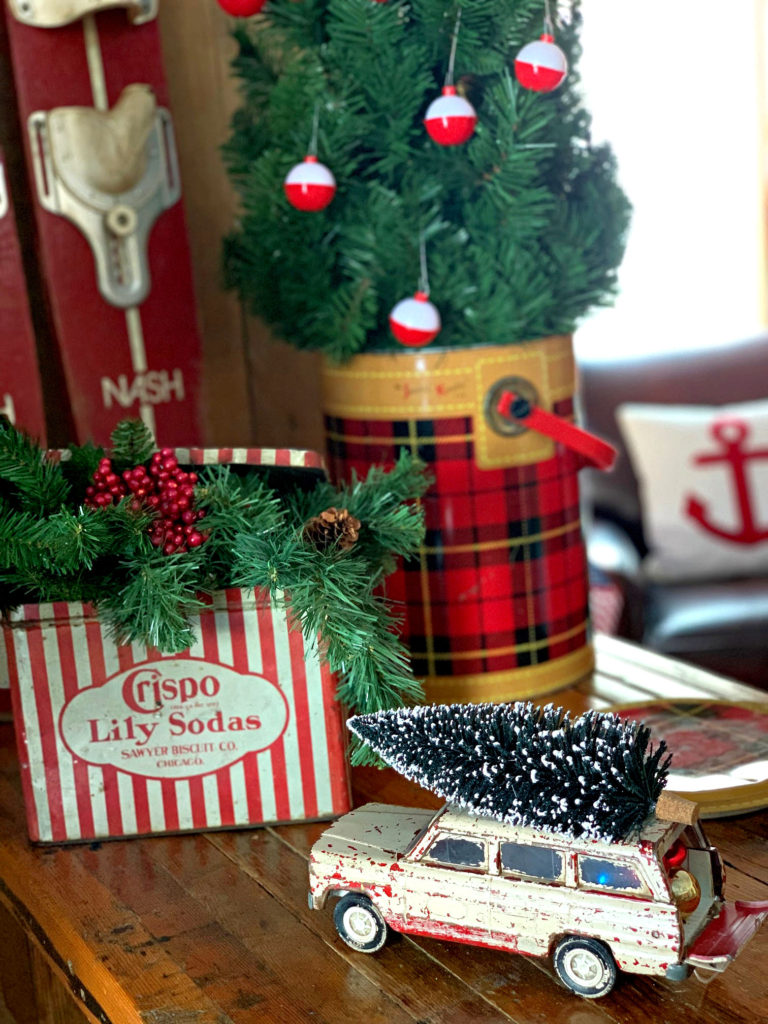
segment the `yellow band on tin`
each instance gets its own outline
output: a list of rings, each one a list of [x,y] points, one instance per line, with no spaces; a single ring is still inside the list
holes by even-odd
[[[467,440],[474,440],[476,463],[482,470],[535,463],[553,457],[554,445],[551,440],[530,430],[512,437],[500,435],[489,426],[485,413],[489,394],[499,381],[510,376],[523,378],[534,387],[541,408],[551,411],[555,403],[574,395],[574,369],[571,336],[559,335],[512,345],[357,355],[348,365],[323,364],[323,406],[327,415],[349,419],[383,421],[471,417],[473,434]],[[420,439],[421,443],[442,443],[449,439]],[[372,443],[363,438],[340,438],[363,444]]]

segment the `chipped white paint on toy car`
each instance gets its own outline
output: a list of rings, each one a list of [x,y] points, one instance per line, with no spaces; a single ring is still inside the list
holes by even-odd
[[[682,917],[673,901],[660,858],[682,832],[684,826],[652,820],[634,842],[617,843],[571,839],[481,818],[448,807],[438,812],[371,803],[340,818],[316,843],[311,854],[310,881],[312,905],[321,908],[330,893],[361,892],[369,897],[390,927],[397,931],[426,935],[541,956],[548,955],[563,935],[579,935],[599,939],[609,947],[620,969],[636,973],[664,974],[670,964],[680,962],[683,942]],[[506,877],[497,871],[499,843],[503,841],[551,848],[562,855],[566,869],[561,883],[550,883]],[[613,864],[629,864],[645,883],[640,894],[577,888],[576,869],[578,854],[608,858]],[[438,835],[486,841],[489,853],[482,869],[466,870],[436,865],[424,857]]]
[[[399,870],[398,862],[420,832],[424,830],[434,816],[434,811],[424,811],[388,805],[369,804],[342,817],[335,824],[325,831],[313,848],[311,855],[312,870],[311,891],[317,906],[322,906],[328,893],[332,891],[363,890],[370,893],[373,887],[391,891],[391,884],[387,884],[390,872]]]

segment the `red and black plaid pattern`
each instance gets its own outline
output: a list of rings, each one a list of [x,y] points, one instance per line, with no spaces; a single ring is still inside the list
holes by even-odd
[[[531,465],[484,471],[477,466],[471,417],[390,421],[365,421],[326,416],[329,468],[333,478],[347,477],[353,468],[361,475],[373,464],[391,465],[403,448],[419,455],[427,464],[435,482],[423,500],[428,532],[418,560],[412,560],[387,581],[387,595],[405,606],[403,633],[412,653],[415,674],[426,676],[459,676],[512,670],[541,664],[582,649],[587,641],[588,587],[586,557],[580,527],[578,481],[579,457],[557,445],[554,457]],[[572,399],[559,402],[552,411],[568,419],[572,413]]]

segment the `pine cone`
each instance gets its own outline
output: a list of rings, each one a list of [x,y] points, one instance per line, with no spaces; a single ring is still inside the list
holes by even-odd
[[[361,522],[345,509],[330,507],[308,521],[304,526],[303,537],[320,550],[325,550],[333,545],[344,551],[351,549],[358,539]]]

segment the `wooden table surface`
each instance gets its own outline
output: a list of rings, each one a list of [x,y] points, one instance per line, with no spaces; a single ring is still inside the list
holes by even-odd
[[[490,1024],[496,1022],[563,1024],[627,1024],[650,1021],[660,1024],[757,1024],[768,1021],[768,925],[725,973],[706,985],[693,978],[681,983],[623,974],[613,992],[599,1001],[584,1001],[560,986],[548,961],[440,941],[397,936],[375,956],[353,953],[336,935],[330,912],[307,909],[307,852],[326,826],[322,823],[56,847],[35,847],[27,841],[11,726],[0,725],[0,1023],[69,1024],[85,1021],[118,1024],[322,1024]],[[598,638],[598,673],[554,699],[575,711],[657,696],[756,699],[755,691],[606,638]],[[727,870],[726,894],[729,899],[768,899],[768,811],[706,822],[708,835],[724,856]],[[434,798],[389,771],[362,769],[352,773],[355,802],[375,799],[415,806],[438,806]]]

